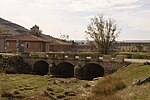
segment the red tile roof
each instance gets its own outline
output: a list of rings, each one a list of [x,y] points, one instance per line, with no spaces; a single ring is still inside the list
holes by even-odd
[[[6,40],[12,40],[13,41],[17,40],[26,41],[36,41],[49,42],[39,37],[32,35],[17,35],[19,36],[15,36],[11,38],[10,38]]]
[[[59,40],[57,39],[52,42],[51,43],[51,44],[56,45],[72,45],[72,42],[71,41]]]

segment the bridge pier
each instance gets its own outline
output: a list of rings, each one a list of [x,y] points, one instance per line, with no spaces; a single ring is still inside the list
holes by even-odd
[[[80,65],[82,64],[77,64],[79,65],[75,66],[74,71],[74,77],[80,79],[84,78],[83,77],[83,66]]]
[[[50,64],[49,67],[49,73],[52,75],[57,75],[57,73],[56,64],[54,62]]]

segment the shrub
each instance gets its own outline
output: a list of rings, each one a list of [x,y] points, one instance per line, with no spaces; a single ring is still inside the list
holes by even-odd
[[[13,67],[8,67],[5,69],[5,73],[10,74],[15,74],[15,68]]]
[[[100,95],[109,95],[114,93],[119,90],[120,90],[126,87],[126,86],[123,81],[119,78],[111,77],[106,77],[102,80],[101,80],[93,87],[92,92],[93,94]]]
[[[122,79],[114,77],[113,77],[107,76],[109,77],[106,77],[99,81],[98,82],[92,89],[92,95],[88,97],[87,96],[87,100],[93,100],[94,97],[94,100],[121,100],[121,98],[115,93],[120,90],[121,90],[126,87],[126,86],[122,80]]]
[[[26,64],[20,56],[12,56],[8,57],[3,57],[1,60],[0,66],[1,65],[0,67],[2,68],[0,68],[1,72],[5,71],[5,73],[12,74],[16,73],[21,74],[27,74],[32,72],[32,69],[27,63]]]

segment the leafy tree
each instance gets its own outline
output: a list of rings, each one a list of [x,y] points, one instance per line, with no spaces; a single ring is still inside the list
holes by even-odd
[[[116,38],[120,32],[116,25],[114,20],[110,18],[106,19],[103,15],[98,15],[100,16],[96,16],[93,18],[91,18],[91,23],[87,26],[87,30],[86,32],[90,38],[94,39],[95,43],[94,41],[94,44],[98,50],[101,54],[109,54],[111,49],[113,48],[116,42],[115,43]]]

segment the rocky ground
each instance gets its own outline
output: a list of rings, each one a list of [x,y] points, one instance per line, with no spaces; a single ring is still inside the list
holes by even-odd
[[[93,86],[95,82],[93,81],[81,80],[74,78],[52,78],[49,76],[40,76],[34,75],[16,74],[0,74],[0,85],[1,93],[0,91],[1,96],[0,99],[4,99],[11,98],[29,100],[50,100],[48,99],[57,100],[59,99],[64,100],[68,100],[73,99],[77,100],[83,99],[88,95],[89,95],[91,87]]]

